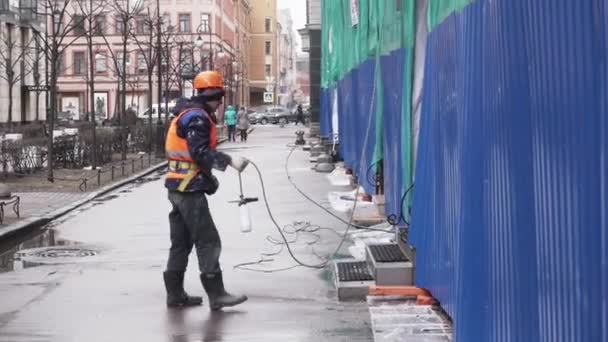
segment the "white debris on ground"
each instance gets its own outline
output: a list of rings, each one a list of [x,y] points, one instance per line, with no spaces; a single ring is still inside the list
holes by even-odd
[[[372,231],[366,230],[351,230],[350,237],[352,244],[348,249],[352,257],[357,260],[365,261],[365,246],[371,244],[376,244],[389,243],[394,241],[395,234],[392,232],[384,232],[378,230],[384,230],[389,231],[393,228],[389,224],[385,223],[369,227],[375,230]]]
[[[332,186],[349,186],[351,183],[350,176],[346,174],[346,172],[344,168],[338,165],[337,165],[333,172],[332,172],[326,176],[330,182]]]
[[[373,334],[375,342],[449,342],[453,341],[452,332],[452,325],[441,313],[432,306],[424,305],[416,305],[415,299],[397,296],[368,296],[367,302],[368,302],[371,319]]]

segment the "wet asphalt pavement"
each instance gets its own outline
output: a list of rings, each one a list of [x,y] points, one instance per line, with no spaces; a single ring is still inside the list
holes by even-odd
[[[162,277],[169,246],[168,221],[169,203],[159,175],[153,175],[71,213],[47,229],[0,245],[0,341],[88,341],[165,341],[180,342],[215,341],[372,341],[366,303],[337,303],[329,271],[296,267],[283,272],[267,273],[233,268],[237,264],[273,259],[267,262],[245,266],[251,269],[267,271],[292,267],[296,265],[283,248],[268,241],[281,238],[268,217],[263,202],[250,204],[253,223],[253,233],[240,233],[238,206],[227,202],[238,198],[238,178],[233,170],[217,174],[221,184],[220,190],[210,200],[211,211],[222,238],[223,246],[221,261],[228,291],[248,294],[249,301],[237,307],[214,313],[209,312],[206,296],[203,306],[185,309],[169,309],[164,305],[165,293]],[[220,146],[229,153],[242,155],[255,161],[262,170],[273,212],[281,224],[306,221],[341,231],[345,226],[310,204],[291,187],[285,175],[284,165],[289,149],[286,145],[295,141],[295,127],[258,126],[247,144],[227,143]],[[338,235],[326,228],[312,233],[288,234],[296,254],[306,262],[319,263],[318,255],[329,256],[339,241]],[[324,175],[311,172],[307,152],[296,150],[290,162],[291,177],[308,193],[324,203],[329,184]],[[198,277],[197,263],[193,252],[186,278],[186,289],[190,294],[204,295]],[[261,196],[258,177],[250,166],[243,175],[245,196]]]

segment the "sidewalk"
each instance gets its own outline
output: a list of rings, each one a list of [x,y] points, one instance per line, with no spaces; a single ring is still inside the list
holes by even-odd
[[[181,310],[166,309],[162,275],[169,246],[167,215],[170,209],[161,179],[132,185],[110,195],[113,199],[93,203],[57,222],[41,242],[39,236],[22,243],[27,249],[17,248],[4,258],[8,272],[0,274],[0,341],[21,342],[36,340],[51,342],[80,341],[122,341],[170,342],[233,341],[269,342],[280,341],[367,342],[372,340],[367,303],[338,303],[329,270],[298,267],[283,247],[269,242],[281,239],[262,202],[249,204],[254,231],[244,234],[239,231],[239,207],[231,201],[239,197],[239,184],[236,172],[230,169],[216,174],[221,184],[218,192],[208,199],[212,215],[222,239],[221,263],[227,290],[237,293],[246,293],[250,298],[244,305],[211,314],[206,297],[203,306]],[[283,168],[290,149],[285,146],[296,139],[292,128],[260,127],[247,143],[228,143],[221,147],[232,155],[241,155],[254,161],[261,169],[272,213],[281,226],[306,221],[324,226],[313,234],[288,234],[293,253],[303,262],[315,264],[321,261],[317,255],[331,256],[339,243],[344,225],[313,206],[292,190]],[[290,175],[299,184],[305,184],[307,193],[323,203],[328,186],[327,175],[311,172],[307,152],[296,151],[290,162]],[[244,196],[262,197],[259,179],[251,165],[242,175]],[[191,295],[203,295],[194,252],[185,278],[185,286]],[[257,263],[263,254],[274,253],[267,262]],[[237,265],[250,262],[249,270]]]
[[[20,196],[20,218],[17,218],[11,206],[6,207],[4,221],[0,226],[0,240],[24,230],[33,229],[41,226],[62,215],[110,191],[123,186],[160,169],[166,167],[166,162],[152,157],[149,161],[154,162],[149,167],[142,169],[135,168],[134,174],[127,166],[127,171],[125,176],[120,176],[121,170],[116,169],[117,178],[113,181],[109,180],[100,187],[94,186],[90,186],[88,191],[55,191],[47,183],[44,187],[39,187],[41,191],[14,192],[14,194]],[[227,141],[227,137],[220,136],[218,143],[220,145]],[[108,177],[109,172],[105,172],[103,177]],[[96,179],[91,179],[90,182],[94,183]],[[63,188],[60,184],[57,189]],[[255,129],[251,128],[249,134]]]

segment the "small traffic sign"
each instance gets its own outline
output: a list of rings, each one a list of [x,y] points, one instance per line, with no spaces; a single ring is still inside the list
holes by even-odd
[[[273,103],[274,96],[273,92],[265,92],[264,95],[264,103]]]

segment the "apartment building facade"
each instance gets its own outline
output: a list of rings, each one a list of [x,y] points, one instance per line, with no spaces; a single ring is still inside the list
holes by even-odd
[[[278,18],[279,23],[278,46],[278,74],[277,103],[283,106],[291,107],[295,105],[295,101],[294,97],[297,83],[296,70],[296,62],[297,44],[296,33],[294,30],[294,23],[290,9],[281,9]]]
[[[276,90],[279,77],[277,38],[278,38],[277,5],[277,0],[251,0],[251,27],[250,38],[251,42],[249,67],[250,83],[250,105],[255,106],[264,104],[264,93],[273,93],[273,103],[276,103]]]
[[[100,120],[114,118],[121,110],[120,83],[122,72],[123,58],[126,59],[126,106],[141,115],[149,111],[149,98],[153,99],[152,113],[157,115],[156,106],[192,94],[191,80],[198,71],[213,69],[225,74],[227,91],[226,103],[235,103],[247,101],[248,83],[249,72],[245,62],[249,60],[247,45],[250,7],[249,0],[144,0],[138,2],[128,26],[132,33],[125,35],[124,19],[128,6],[118,9],[109,7],[94,15],[92,40],[95,52],[92,60],[88,57],[86,37],[77,37],[62,56],[59,83],[59,105],[61,111],[72,111],[80,118],[93,110]],[[161,77],[159,77],[157,64],[158,40],[156,33],[158,7],[161,14],[161,58],[160,63]],[[88,64],[94,63],[94,102],[91,106]],[[89,31],[86,21],[78,30]],[[161,90],[159,97],[158,84],[160,78]],[[86,14],[75,11],[74,16]],[[150,82],[149,69],[152,77]]]
[[[46,92],[44,87],[46,83],[45,72],[45,60],[41,55],[41,42],[38,38],[40,33],[44,32],[44,19],[40,14],[38,0],[0,0],[0,124],[15,123],[24,123],[46,119]]]

